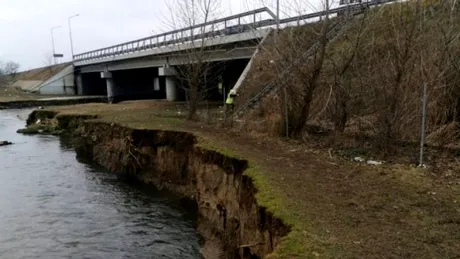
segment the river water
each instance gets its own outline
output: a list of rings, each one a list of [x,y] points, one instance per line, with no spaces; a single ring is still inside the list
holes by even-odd
[[[0,147],[0,258],[14,259],[19,258],[107,258],[111,259],[124,258],[200,258],[198,238],[194,229],[194,215],[189,214],[180,205],[179,201],[166,194],[155,191],[150,187],[130,185],[120,181],[113,175],[100,168],[77,160],[76,155],[67,141],[51,136],[25,136],[14,133],[19,128],[24,127],[25,122],[18,119],[27,117],[29,111],[19,110],[0,111],[0,140],[8,140],[16,144],[10,146]]]

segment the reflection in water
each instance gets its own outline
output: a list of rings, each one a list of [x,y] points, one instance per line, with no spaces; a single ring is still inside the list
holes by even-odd
[[[27,111],[0,111],[0,140],[8,140],[16,144],[6,147],[0,147],[0,258],[182,258],[199,258],[198,240],[193,227],[193,216],[186,213],[179,205],[178,201],[166,195],[138,186],[129,185],[118,181],[114,175],[106,173],[100,168],[79,162],[75,158],[75,154],[67,140],[61,140],[52,136],[22,136],[14,132],[24,126],[24,122],[18,120],[17,114],[21,113],[23,118]]]

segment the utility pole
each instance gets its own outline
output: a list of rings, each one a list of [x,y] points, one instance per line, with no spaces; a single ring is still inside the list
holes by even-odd
[[[71,19],[79,16],[79,14],[75,14],[75,15],[69,17],[68,19],[69,33],[71,49],[71,59],[73,62],[74,57],[74,53],[73,42],[71,26]]]
[[[55,26],[50,29],[51,33],[52,45],[53,57],[54,61],[54,65],[58,64],[57,63],[56,55],[55,46],[54,39],[54,35],[53,31],[56,29],[61,28],[61,26]]]

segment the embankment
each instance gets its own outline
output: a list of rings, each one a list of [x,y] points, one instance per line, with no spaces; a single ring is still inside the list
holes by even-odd
[[[204,258],[264,258],[274,251],[281,238],[288,234],[289,228],[264,208],[259,205],[255,197],[257,190],[251,178],[244,173],[249,166],[246,160],[203,147],[198,137],[191,133],[161,130],[140,130],[101,121],[75,115],[60,115],[50,111],[38,110],[31,114],[27,124],[31,124],[39,119],[43,121],[52,120],[58,128],[74,135],[77,155],[100,164],[121,177],[153,184],[159,188],[165,188],[181,196],[195,201],[199,218],[197,226],[199,232],[205,240],[202,251]]]
[[[54,98],[39,100],[41,99],[12,101],[0,102],[0,109],[17,109],[34,107],[45,106],[69,105],[79,104],[92,103],[103,103],[107,102],[107,97],[82,97],[80,98]]]

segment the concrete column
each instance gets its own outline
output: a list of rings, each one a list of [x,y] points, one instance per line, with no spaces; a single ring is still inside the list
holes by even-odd
[[[76,85],[76,93],[77,95],[81,95],[85,94],[83,92],[83,81],[82,74],[77,74],[75,79]]]
[[[115,84],[111,72],[101,72],[101,78],[102,78],[106,79],[107,89],[107,96],[109,104],[114,102],[115,92]]]
[[[114,102],[115,94],[115,84],[113,78],[108,78],[106,79],[107,87],[107,94],[109,104]]]
[[[177,99],[177,91],[175,79],[174,77],[167,77],[165,78],[166,84],[166,99],[169,101],[176,101]]]
[[[159,77],[155,77],[154,80],[154,91],[159,91],[161,90],[160,83],[160,79]]]
[[[177,89],[175,79],[175,77],[177,73],[175,69],[166,65],[164,67],[160,67],[158,71],[159,76],[163,76],[165,77],[166,91],[166,99],[169,101],[176,101],[177,99]]]

